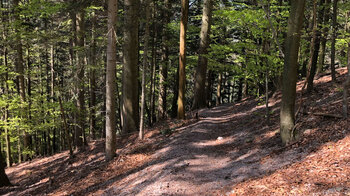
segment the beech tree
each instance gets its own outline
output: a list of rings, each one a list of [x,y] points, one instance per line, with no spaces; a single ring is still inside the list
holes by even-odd
[[[288,21],[288,30],[285,45],[285,50],[284,67],[283,76],[282,99],[280,117],[280,131],[283,144],[287,144],[296,139],[295,124],[295,110],[296,88],[297,74],[298,66],[297,62],[298,58],[300,42],[301,33],[301,29],[303,21],[306,0],[296,0],[291,2],[290,15]]]

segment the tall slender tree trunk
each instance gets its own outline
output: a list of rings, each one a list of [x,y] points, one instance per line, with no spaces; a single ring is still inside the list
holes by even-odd
[[[173,77],[174,79],[173,91],[174,95],[173,96],[172,103],[171,116],[172,118],[176,118],[177,116],[178,104],[177,106],[178,94],[179,76],[179,67],[177,67],[177,69]]]
[[[216,106],[220,105],[221,103],[222,98],[221,96],[221,92],[222,88],[221,90],[222,84],[222,73],[220,73],[222,72],[218,73],[217,90],[216,97]]]
[[[185,119],[185,89],[186,75],[185,71],[186,63],[186,35],[188,19],[189,1],[190,0],[181,0],[181,9],[180,40],[180,48],[179,69],[179,79],[178,94],[178,98],[177,105],[178,103],[177,118],[180,119]]]
[[[25,85],[24,71],[24,67],[22,43],[19,27],[20,21],[19,14],[19,0],[14,0],[13,3],[15,11],[14,18],[16,25],[15,29],[16,35],[15,40],[16,38],[16,43],[15,47],[16,53],[16,57],[15,64],[17,75],[18,90],[21,100],[22,103],[26,102]],[[22,130],[24,138],[23,146],[26,150],[29,146],[29,134],[24,130]],[[23,160],[25,161],[27,160],[27,156],[25,153],[23,156]],[[22,115],[25,115],[26,111],[25,107],[24,109],[23,107]]]
[[[333,0],[333,5],[332,22],[332,32],[331,55],[331,71],[332,81],[335,82],[336,82],[336,77],[335,64],[335,60],[336,54],[335,47],[337,35],[337,28],[338,30],[337,23],[337,18],[338,0]]]
[[[9,131],[7,125],[8,127],[8,120],[9,116],[8,103],[5,108],[4,117],[5,129],[4,127],[5,135],[6,157],[6,161],[7,167],[8,167],[12,166],[12,162],[11,145]],[[5,66],[5,95],[8,96],[9,94],[9,87],[8,83],[9,77],[8,71],[9,73],[8,56],[8,49],[7,45],[3,42],[3,63]],[[6,21],[8,20],[8,16],[3,12],[1,12],[3,27],[2,36],[3,40],[7,40],[7,30]],[[0,7],[2,9],[4,8],[3,1],[4,0],[1,0]]]
[[[206,100],[205,91],[206,77],[208,60],[206,56],[208,52],[207,49],[209,45],[210,38],[209,35],[210,35],[212,12],[212,0],[204,0],[203,9],[202,22],[200,35],[200,39],[199,54],[198,63],[196,68],[195,79],[194,94],[193,109],[197,109],[206,107]]]
[[[167,81],[168,75],[169,53],[169,42],[168,44],[169,36],[168,37],[169,32],[167,26],[170,22],[170,18],[171,4],[169,0],[165,0],[164,3],[163,15],[162,44],[162,50],[161,63],[159,69],[159,87],[158,108],[158,117],[159,119],[163,119],[167,117],[167,86],[168,88]]]
[[[97,91],[96,84],[96,70],[97,66],[96,55],[96,35],[97,17],[94,11],[92,14],[92,32],[91,41],[92,39],[91,48],[91,52],[90,56],[91,60],[92,68],[90,68],[90,103],[89,122],[89,126],[91,137],[92,139],[96,139],[96,89]]]
[[[153,123],[154,125],[156,119],[155,116],[155,86],[156,74],[157,54],[156,49],[158,32],[157,34],[157,15],[156,8],[157,10],[156,4],[156,0],[153,0],[153,37],[152,52],[152,56],[151,75],[150,96],[150,121],[151,119],[150,125],[153,126]]]
[[[63,106],[61,97],[60,96],[58,97],[59,101],[61,116],[63,122],[63,126],[65,131],[65,138],[67,141],[70,154],[70,156],[73,156],[72,143],[71,137],[69,132],[68,125],[66,119],[65,111]]]
[[[116,88],[116,31],[115,27],[117,18],[117,10],[118,12],[117,0],[108,0],[108,31],[107,60],[106,85],[106,160],[108,161],[112,160],[115,155],[116,147],[116,109],[115,105],[116,101],[115,98],[116,98],[115,94]]]
[[[139,134],[139,139],[142,140],[144,139],[144,118],[145,98],[145,91],[146,85],[145,81],[146,73],[146,68],[148,65],[148,56],[149,44],[150,30],[149,26],[150,18],[150,7],[149,5],[150,1],[148,0],[144,0],[146,17],[145,27],[144,44],[144,51],[142,69],[142,84],[141,103],[141,108]]]
[[[139,100],[138,93],[138,65],[138,29],[139,23],[138,12],[139,0],[125,0],[124,3],[125,12],[124,43],[124,54],[123,79],[122,102],[123,103],[122,110],[122,134],[138,131],[138,122],[139,118],[138,109]]]
[[[158,53],[157,52],[157,45],[158,33],[157,28],[158,30],[157,11],[157,0],[153,0],[153,35],[152,54],[151,83],[151,96],[150,101],[151,101],[150,105],[151,115],[151,124],[152,126],[155,122],[156,124],[156,111],[155,113],[156,105],[156,95],[155,91],[156,83],[156,76],[157,58]]]
[[[50,79],[51,79],[50,83],[51,87],[50,92],[50,97],[51,103],[54,103],[55,89],[55,68],[54,51],[54,45],[51,45],[50,54],[50,72],[51,76]],[[55,153],[57,151],[56,146],[56,128],[53,128],[52,148],[53,153]],[[55,122],[55,119],[52,120]]]
[[[348,93],[350,85],[350,43],[348,43],[347,54],[347,69],[346,80],[343,84],[343,115],[345,119],[348,117]],[[345,27],[347,33],[350,33],[350,23],[349,21],[346,25],[346,29]],[[346,18],[348,19],[350,15],[350,11],[348,12],[347,13]]]
[[[9,116],[8,103],[5,108],[4,118],[5,124],[5,129],[4,127],[5,135],[6,154],[6,162],[8,167],[10,167],[12,164],[11,145],[9,131],[7,125],[8,127],[8,120]],[[7,47],[4,47],[4,62],[6,71],[5,76],[5,95],[9,95],[9,88],[8,83],[7,81],[9,80],[8,75],[8,70]]]
[[[83,8],[80,8],[80,9],[76,15],[76,46],[80,48],[78,49],[77,54],[77,70],[76,77],[77,103],[77,124],[75,138],[76,143],[76,147],[79,148],[83,147],[84,143],[83,138],[83,134],[85,126],[85,115],[84,100],[85,100],[84,96],[85,92],[84,87],[84,75],[85,65],[84,58],[85,54],[84,45],[84,39],[85,35],[84,26],[84,22],[85,12]]]
[[[288,144],[296,138],[295,131],[295,109],[296,87],[298,64],[297,62],[298,58],[298,53],[300,45],[301,29],[303,22],[304,13],[306,0],[292,0],[291,5],[290,16],[288,20],[288,31],[286,40],[283,78],[282,99],[280,115],[280,130],[282,142],[285,144]]]
[[[321,33],[320,31],[322,24],[323,17],[324,11],[324,4],[325,0],[320,0],[320,4],[319,7],[321,8],[317,15],[317,0],[314,0],[313,9],[313,23],[314,21],[313,30],[313,36],[311,46],[311,52],[309,61],[308,65],[307,86],[307,92],[311,92],[313,89],[313,83],[314,77],[316,73],[318,57],[319,56],[320,42]]]
[[[322,33],[320,50],[319,59],[317,70],[317,73],[321,73],[323,70],[324,64],[325,64],[326,46],[328,34],[329,28],[328,29],[328,24],[330,16],[330,8],[331,0],[326,0],[325,5],[324,12],[323,16],[324,16]]]
[[[344,118],[347,118],[348,116],[348,93],[350,85],[350,43],[348,43],[347,61],[347,71],[348,71],[347,75],[346,80],[343,84],[343,114]]]

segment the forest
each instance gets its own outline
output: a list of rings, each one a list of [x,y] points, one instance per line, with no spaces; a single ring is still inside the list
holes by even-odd
[[[0,194],[19,195],[315,195],[350,194],[350,120],[348,116],[350,79],[350,2],[341,0],[101,0],[0,0]]]

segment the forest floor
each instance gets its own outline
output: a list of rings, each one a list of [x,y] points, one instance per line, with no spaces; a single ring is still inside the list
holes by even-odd
[[[74,158],[70,159],[67,151],[50,157],[40,158],[5,169],[14,187],[0,189],[0,194],[11,195],[147,195],[350,195],[350,117],[346,120],[322,115],[320,113],[340,115],[342,110],[342,92],[341,83],[333,84],[329,75],[325,74],[315,79],[315,92],[300,97],[300,90],[304,81],[298,83],[297,107],[303,102],[298,119],[297,129],[300,133],[300,140],[285,147],[281,144],[279,133],[279,109],[281,94],[277,93],[270,99],[271,123],[267,124],[265,120],[265,105],[255,99],[247,99],[239,103],[222,105],[211,109],[198,110],[199,119],[189,117],[187,121],[170,120],[159,123],[154,129],[148,130],[145,141],[139,141],[136,134],[118,140],[118,156],[112,161],[108,163],[104,161],[104,141],[92,141],[84,151],[74,153]],[[345,68],[338,69],[339,81],[344,81]]]

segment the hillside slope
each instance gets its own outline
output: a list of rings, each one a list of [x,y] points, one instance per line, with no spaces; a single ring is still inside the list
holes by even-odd
[[[199,119],[190,119],[186,121],[168,121],[160,123],[154,130],[148,130],[145,141],[137,141],[137,134],[118,140],[118,157],[110,163],[105,162],[103,153],[104,145],[103,141],[93,141],[84,152],[77,153],[73,159],[69,159],[68,152],[58,154],[15,166],[6,170],[11,180],[17,186],[0,189],[0,194],[15,195],[172,195],[277,195],[290,194],[294,195],[317,194],[321,195],[349,193],[350,189],[350,120],[314,115],[318,113],[340,114],[342,93],[340,88],[331,83],[329,74],[315,80],[316,91],[297,100],[305,104],[298,118],[298,128],[301,132],[301,139],[292,145],[285,147],[281,145],[278,131],[280,94],[276,93],[270,101],[271,111],[271,124],[267,125],[264,119],[265,110],[264,105],[252,99],[246,100],[240,103],[222,105],[218,107],[199,111]],[[339,74],[344,75],[346,69],[338,69]],[[300,90],[302,82],[298,84]]]

